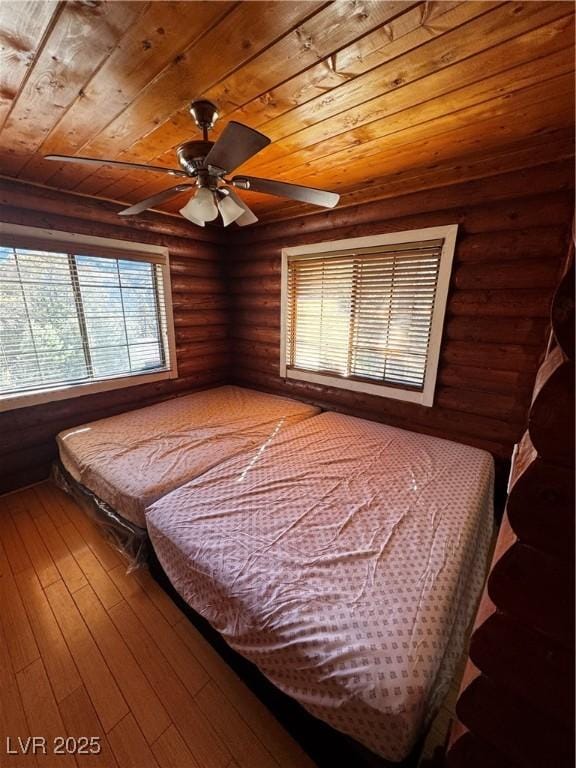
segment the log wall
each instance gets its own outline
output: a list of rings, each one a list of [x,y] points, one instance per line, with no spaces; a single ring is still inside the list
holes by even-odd
[[[453,723],[446,763],[449,768],[473,768],[481,766],[539,768],[571,768],[574,764],[574,267],[573,261],[554,298],[552,309],[552,334],[548,351],[537,375],[526,431],[514,458],[506,514],[499,534],[491,568],[472,634],[468,662],[456,708],[457,720]]]
[[[311,400],[324,407],[455,440],[489,450],[499,459],[508,460],[523,430],[535,376],[546,342],[550,304],[566,250],[570,229],[572,173],[570,166],[556,164],[358,206],[318,213],[260,226],[237,234],[235,249],[228,254],[227,269],[231,299],[232,377],[238,383]],[[426,407],[401,401],[283,379],[279,377],[281,249],[287,246],[455,223],[459,228],[434,406]]]
[[[47,476],[56,451],[55,435],[63,429],[194,390],[224,383],[228,376],[228,302],[223,274],[222,245],[223,239],[219,230],[203,230],[175,217],[149,213],[125,222],[115,213],[120,207],[111,203],[58,193],[30,185],[0,181],[0,221],[165,246],[169,249],[179,378],[27,407],[0,413],[0,493],[35,482]]]

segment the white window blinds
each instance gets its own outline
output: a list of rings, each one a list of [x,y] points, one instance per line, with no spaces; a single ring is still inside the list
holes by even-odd
[[[289,258],[287,266],[286,364],[287,370],[311,371],[339,377],[422,391],[424,385],[443,240],[431,240],[325,253]]]
[[[138,258],[118,258],[12,247],[0,247],[0,394],[17,393],[169,369],[163,270],[160,264]]]

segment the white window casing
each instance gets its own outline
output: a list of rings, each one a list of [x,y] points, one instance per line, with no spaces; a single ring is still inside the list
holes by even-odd
[[[18,225],[0,223],[0,412],[17,408],[178,377],[170,281],[169,253],[165,247]]]
[[[280,376],[284,378],[331,386],[432,406],[434,396],[446,306],[457,232],[457,224],[388,234],[319,243],[282,249]]]

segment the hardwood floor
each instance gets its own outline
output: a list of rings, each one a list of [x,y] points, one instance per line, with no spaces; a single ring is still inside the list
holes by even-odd
[[[73,765],[90,768],[313,768],[313,764],[283,728],[202,637],[145,570],[126,572],[126,563],[70,498],[48,482],[0,498],[0,768]],[[54,738],[59,737],[98,737],[101,754],[53,755]],[[432,728],[424,754],[444,741],[451,709],[444,707]],[[45,736],[48,754],[23,754],[18,737],[24,742],[28,736]],[[6,736],[18,754],[8,754]]]
[[[50,753],[56,736],[99,737],[102,749],[100,755],[7,755],[6,742],[0,743],[0,766],[74,765],[99,768],[310,768],[314,765],[268,711],[211,648],[144,569],[127,574],[125,562],[71,499],[47,482],[0,498],[0,735],[10,736],[12,749],[18,749],[17,737],[46,736]]]

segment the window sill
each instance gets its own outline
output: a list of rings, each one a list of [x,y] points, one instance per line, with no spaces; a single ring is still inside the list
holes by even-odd
[[[36,405],[68,399],[150,383],[177,377],[177,371],[173,369],[144,374],[138,374],[67,386],[62,386],[18,394],[0,395],[0,412],[3,412]]]
[[[286,369],[280,374],[288,379],[335,387],[342,389],[410,402],[429,407],[433,405],[434,394],[425,387],[423,391],[417,391],[356,380],[307,371],[291,369]]]

